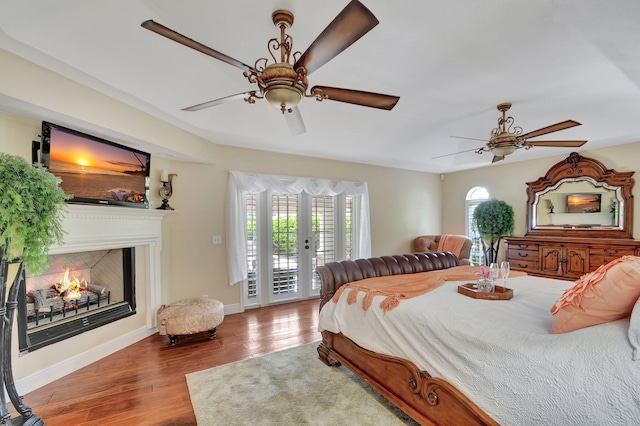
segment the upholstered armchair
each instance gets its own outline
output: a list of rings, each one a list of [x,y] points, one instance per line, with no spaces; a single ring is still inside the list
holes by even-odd
[[[428,252],[441,251],[444,249],[439,248],[440,240],[443,235],[423,235],[425,236],[420,236],[414,239],[413,244],[413,252]],[[470,256],[472,245],[472,240],[463,236],[466,240],[462,246],[459,254],[455,253],[459,261],[459,265],[470,265]]]

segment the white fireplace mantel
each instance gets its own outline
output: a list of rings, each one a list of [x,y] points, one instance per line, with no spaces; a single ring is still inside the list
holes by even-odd
[[[128,247],[149,244],[161,245],[161,220],[172,211],[152,209],[154,210],[113,206],[69,204],[63,214],[63,228],[65,232],[63,244],[51,246],[50,254],[68,253],[78,251]]]

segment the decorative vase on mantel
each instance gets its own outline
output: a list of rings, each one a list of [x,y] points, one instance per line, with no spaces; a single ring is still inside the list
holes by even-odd
[[[24,269],[37,273],[47,261],[47,254],[50,246],[63,240],[61,211],[70,197],[58,186],[61,180],[39,165],[31,165],[22,157],[0,153],[0,330],[0,341],[2,345],[0,352],[0,378],[10,400],[20,417],[12,419],[8,408],[4,390],[0,390],[0,425],[44,425],[43,421],[32,412],[31,408],[24,404],[15,387],[11,361],[12,333],[19,289],[23,285]]]

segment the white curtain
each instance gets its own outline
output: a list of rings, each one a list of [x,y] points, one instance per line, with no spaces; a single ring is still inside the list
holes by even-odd
[[[298,177],[288,177],[260,174],[253,174],[234,171],[230,171],[227,195],[226,228],[227,238],[227,251],[229,278],[229,284],[234,285],[247,278],[246,246],[247,240],[247,217],[246,194],[251,193],[257,194],[269,190],[275,193],[285,195],[293,195],[305,192],[314,196],[334,196],[343,193],[348,196],[358,196],[360,202],[356,211],[360,214],[357,222],[358,230],[354,250],[362,258],[371,257],[370,217],[368,195],[368,187],[366,182],[335,181],[324,179],[318,179]]]

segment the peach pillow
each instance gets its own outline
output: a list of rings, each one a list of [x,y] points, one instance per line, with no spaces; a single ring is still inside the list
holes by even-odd
[[[625,256],[601,266],[593,272],[586,274],[576,281],[574,286],[564,292],[551,309],[551,312],[554,316],[551,333],[556,334],[564,333],[591,326],[616,320],[630,315],[636,302],[640,296],[640,257],[632,256]]]

